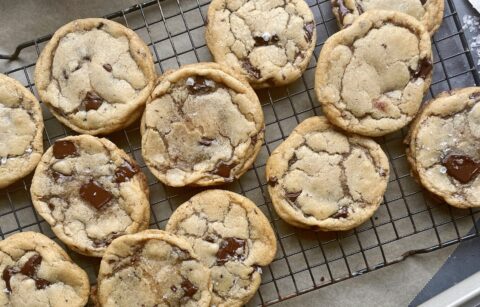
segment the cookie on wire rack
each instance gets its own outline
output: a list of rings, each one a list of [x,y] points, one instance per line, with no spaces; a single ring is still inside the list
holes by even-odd
[[[409,134],[405,140],[408,145],[407,156],[412,168],[412,172],[425,188],[454,207],[463,208],[480,207],[480,176],[480,153],[478,149],[480,145],[480,87],[471,87],[443,93],[427,103],[411,126]]]
[[[134,160],[109,140],[88,135],[71,136],[58,140],[46,151],[39,164],[32,179],[31,194],[33,204],[38,213],[49,223],[57,237],[69,247],[79,253],[90,256],[101,257],[112,240],[125,234],[135,233],[148,228],[150,216],[149,192],[146,178]]]
[[[40,159],[43,152],[43,143],[42,136],[44,127],[42,113],[39,103],[33,94],[20,83],[13,79],[0,73],[0,188],[6,187],[18,180],[24,177],[34,170]]]
[[[126,235],[114,240],[107,249],[101,262],[99,271],[96,298],[100,306],[106,307],[157,306],[193,306],[205,307],[210,306],[212,282],[210,276],[210,271],[198,258],[187,241],[181,238],[160,230],[147,230],[136,234]]]
[[[260,286],[261,280],[261,266],[265,266],[271,263],[276,253],[276,241],[273,229],[267,219],[254,203],[244,196],[226,190],[208,190],[196,195],[176,209],[167,223],[166,230],[179,236],[186,238],[201,261],[211,269],[213,286],[212,293],[212,305],[221,307],[242,306],[252,298]]]
[[[152,173],[164,184],[177,187],[188,186],[212,186],[231,182],[244,174],[253,163],[263,143],[264,137],[264,116],[258,97],[246,81],[224,66],[214,63],[200,63],[183,66],[176,70],[168,71],[160,77],[147,105],[141,124],[142,142],[142,154],[146,164]]]
[[[268,183],[268,190],[274,207],[279,216],[288,223],[298,227],[326,231],[343,231],[351,229],[365,222],[375,213],[382,201],[387,186],[389,175],[389,163],[387,157],[379,145],[371,139],[354,135],[346,134],[332,126],[324,116],[308,118],[298,125],[286,140],[275,149],[267,161],[266,172]]]
[[[152,89],[156,76],[152,56],[149,49],[136,33],[120,24],[109,20],[97,18],[87,18],[73,21],[58,29],[42,51],[36,65],[35,74],[36,87],[41,99],[60,122],[79,133],[95,135],[106,134],[119,130],[128,126],[140,117],[144,109],[145,103]]]
[[[44,306],[61,307],[65,306],[78,307],[85,306],[88,300],[90,288],[87,274],[80,267],[75,264],[61,247],[43,234],[32,232],[22,232],[13,235],[0,242],[0,269],[1,273],[0,286],[0,306]]]

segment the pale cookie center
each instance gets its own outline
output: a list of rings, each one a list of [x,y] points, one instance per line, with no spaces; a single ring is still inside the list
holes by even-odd
[[[88,31],[70,33],[61,38],[55,52],[52,65],[52,80],[47,89],[47,94],[52,105],[66,115],[73,113],[95,111],[104,111],[114,109],[113,104],[124,104],[135,99],[140,91],[146,86],[148,81],[131,55],[129,41],[126,36],[114,37],[103,30],[93,29]]]
[[[227,17],[220,11],[216,17],[222,20],[229,18],[228,30],[226,43],[230,50],[240,61],[243,68],[253,77],[257,79],[270,76],[272,69],[280,69],[287,66],[298,65],[306,56],[305,51],[309,49],[313,38],[315,23],[306,16],[301,16],[293,3],[286,3],[282,1],[260,1],[248,1],[239,7],[232,4],[227,5]]]
[[[41,200],[47,203],[50,213],[57,223],[62,223],[65,235],[97,248],[104,247],[117,237],[123,234],[126,228],[132,223],[131,210],[126,202],[132,202],[128,198],[129,196],[122,193],[121,184],[129,181],[139,172],[138,168],[125,160],[114,162],[109,153],[99,144],[92,145],[88,150],[79,147],[76,143],[69,141],[57,141],[53,146],[53,155],[47,175],[51,188],[45,191],[41,191]],[[93,149],[94,145],[99,147]]]
[[[370,30],[366,36],[356,40],[351,48],[343,45],[335,47],[332,53],[342,55],[343,59],[341,61],[345,67],[340,85],[339,107],[343,109],[358,119],[363,120],[366,116],[375,119],[381,119],[386,117],[396,119],[412,115],[412,97],[422,97],[424,80],[433,68],[429,60],[420,60],[419,38],[407,29],[391,24],[386,24],[379,28]]]
[[[238,104],[240,99],[245,98],[215,81],[199,76],[194,76],[177,83],[168,94],[158,98],[147,106],[146,125],[153,133],[147,134],[152,147],[147,146],[145,150],[147,154],[161,169],[166,170],[173,176],[175,172],[207,172],[227,179],[231,178],[231,170],[242,163],[235,158],[243,155],[249,147],[255,143],[258,132],[255,123],[243,114]]]
[[[28,111],[20,107],[14,108],[6,107],[0,104],[0,165],[5,164],[8,158],[20,156],[25,154],[29,154],[33,151],[32,146],[37,127]]]
[[[336,132],[328,131],[321,133],[311,133],[306,135],[304,144],[296,148],[294,155],[289,161],[288,169],[282,178],[278,179],[276,183],[282,187],[285,199],[293,207],[300,210],[305,217],[312,216],[319,220],[330,218],[347,218],[352,214],[374,203],[378,197],[375,190],[370,187],[385,179],[386,172],[375,165],[368,149],[357,145],[349,144],[346,137]]]

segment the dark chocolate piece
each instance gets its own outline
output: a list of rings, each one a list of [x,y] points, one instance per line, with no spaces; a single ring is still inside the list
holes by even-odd
[[[242,65],[245,70],[252,76],[257,79],[260,79],[261,77],[261,73],[259,69],[253,66],[249,60],[250,59],[245,59]]]
[[[175,294],[177,290],[177,287],[174,285],[173,284],[170,288]]]
[[[62,159],[68,156],[76,155],[77,153],[76,147],[74,143],[73,142],[64,140],[65,141],[56,141],[53,146],[53,154],[56,159]]]
[[[420,78],[425,79],[430,72],[431,72],[433,68],[433,64],[430,59],[424,58],[420,60],[418,64],[418,68],[414,71],[411,70],[411,73],[412,79],[418,79]]]
[[[313,34],[315,27],[315,26],[314,22],[308,22],[310,23],[306,23],[304,27],[305,34],[305,38],[307,42],[311,42],[312,40]]]
[[[42,261],[42,256],[38,254],[33,254],[35,255],[31,256],[23,266],[20,271],[22,274],[30,277],[34,275]]]
[[[220,162],[217,166],[214,172],[214,174],[225,178],[230,178],[231,174],[231,170],[237,165],[235,163],[227,164],[223,162]]]
[[[93,181],[90,182],[81,186],[79,192],[81,197],[92,206],[99,209],[106,204],[113,198],[112,194],[104,189],[99,185]]]
[[[108,64],[104,64],[103,67],[106,71],[111,72],[112,70],[112,66],[111,65],[107,63]]]
[[[265,34],[261,36],[255,36],[254,38],[255,42],[254,47],[265,46],[272,45],[276,44],[279,40],[279,39],[278,35],[274,34],[275,35],[264,35],[267,34],[268,33],[263,33]]]
[[[5,282],[7,290],[10,292],[12,291],[10,283],[10,280],[13,275],[18,273],[18,269],[11,267],[7,266],[3,271],[2,276],[2,278]]]
[[[469,182],[476,177],[479,171],[480,167],[480,163],[474,161],[471,157],[463,155],[457,155],[453,154],[449,155],[442,160],[442,165],[446,167],[448,175],[454,178],[460,182],[460,183],[465,184]]]
[[[82,100],[81,105],[79,109],[84,111],[95,110],[99,109],[103,102],[103,98],[100,97],[96,92],[92,91],[88,91],[84,99]]]
[[[35,279],[34,277],[36,288],[39,289],[44,289],[50,285],[52,284],[47,280],[40,278],[36,277]]]
[[[295,202],[298,197],[299,197],[302,192],[303,191],[299,191],[297,192],[286,192],[286,196],[290,201]]]
[[[275,176],[271,177],[268,180],[268,184],[273,187],[274,186],[278,183],[278,178]]]
[[[222,264],[228,261],[233,259],[237,260],[242,259],[245,252],[246,241],[243,239],[228,237],[229,238],[224,238],[220,245],[219,249],[216,254],[217,259],[217,263]]]
[[[198,143],[201,145],[206,146],[207,146],[207,147],[211,145],[213,141],[214,140],[206,137],[202,137]]]
[[[340,208],[335,214],[331,215],[331,218],[339,219],[340,218],[347,218],[348,216],[348,208],[344,206],[345,207]]]
[[[188,90],[190,94],[205,94],[214,91],[216,88],[216,83],[213,81],[202,76],[194,76],[196,77],[191,77],[187,79],[186,85]],[[192,80],[193,78],[193,82],[192,84]]]
[[[138,167],[135,165],[131,165],[129,162],[125,160],[123,164],[115,170],[115,182],[117,183],[121,183],[129,180],[135,176],[139,171]]]
[[[420,0],[421,4],[424,5],[426,4],[428,0]]]
[[[198,290],[198,288],[187,279],[186,279],[182,281],[181,286],[184,292],[184,296],[193,297]]]

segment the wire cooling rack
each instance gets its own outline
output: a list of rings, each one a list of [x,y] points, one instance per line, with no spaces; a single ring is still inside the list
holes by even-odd
[[[322,114],[316,101],[313,88],[316,60],[325,40],[338,30],[329,0],[307,0],[315,16],[318,38],[314,56],[302,78],[287,87],[258,91],[266,120],[266,140],[254,165],[241,179],[224,187],[242,194],[254,201],[270,220],[278,240],[278,252],[272,264],[263,269],[263,280],[258,292],[249,305],[267,305],[402,261],[405,257],[418,253],[424,253],[479,236],[476,221],[480,214],[478,210],[460,210],[435,201],[411,178],[403,143],[406,129],[378,139],[389,158],[392,171],[384,201],[373,218],[355,230],[339,233],[324,233],[301,230],[288,225],[277,216],[271,205],[264,174],[266,161],[272,150],[282,142],[299,122],[309,117]],[[121,23],[135,30],[147,43],[154,56],[158,74],[185,64],[213,60],[204,41],[204,25],[209,1],[199,0],[155,0],[133,6],[105,17]],[[443,25],[433,39],[433,48],[435,68],[432,85],[427,100],[443,91],[465,86],[480,85],[480,81],[453,1],[447,0]],[[172,212],[181,204],[200,190],[170,188],[159,183],[146,168],[141,156],[139,124],[135,123],[127,129],[107,137],[134,157],[147,175],[151,194],[152,228],[163,228]],[[30,177],[0,191],[0,235],[3,239],[16,232],[30,230],[42,232],[54,238],[49,225],[36,214],[29,198]],[[50,36],[46,36],[19,46],[13,56],[22,55],[23,63],[30,60],[31,64],[12,69],[6,74],[20,81],[37,95],[33,80],[34,62]],[[45,126],[44,140],[46,149],[57,139],[74,133],[58,122],[42,103]],[[98,269],[99,260],[69,252],[74,260],[87,270],[93,283]]]

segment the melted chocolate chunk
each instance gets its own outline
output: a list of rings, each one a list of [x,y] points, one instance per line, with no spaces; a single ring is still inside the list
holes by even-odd
[[[92,206],[99,209],[106,204],[113,198],[112,194],[104,189],[99,185],[93,181],[90,182],[81,186],[79,192],[81,197]]]
[[[448,175],[454,178],[460,182],[460,183],[465,184],[469,182],[476,177],[480,169],[480,163],[474,161],[471,157],[463,155],[456,155],[452,154],[444,158],[441,164],[446,167]]]
[[[422,59],[421,59],[418,65],[418,67],[416,71],[412,71],[411,69],[411,73],[412,79],[418,79],[420,78],[425,79],[430,72],[432,71],[433,67],[433,65],[430,59],[424,58]]]
[[[225,178],[230,178],[231,174],[231,170],[237,165],[235,163],[227,164],[223,162],[220,162],[217,166],[215,172],[214,170],[214,174]]]
[[[51,173],[51,175],[55,181],[56,182],[60,180],[65,180],[71,178],[71,176],[62,174],[63,173],[57,172],[52,170]]]
[[[421,4],[424,5],[425,5],[428,0],[420,0]]]
[[[278,35],[274,34],[275,35],[270,35],[270,34],[266,32],[259,36],[255,36],[254,38],[255,42],[254,47],[265,46],[272,45],[276,44],[279,40],[279,39]]]
[[[472,93],[469,98],[473,100],[478,101],[480,97],[480,92],[474,92],[476,93]]]
[[[268,180],[268,184],[273,187],[274,186],[278,183],[278,178],[275,176],[271,177]]]
[[[68,74],[66,70],[64,70],[62,71],[64,79],[66,80],[70,79],[69,78]]]
[[[211,145],[213,141],[214,140],[206,137],[202,137],[198,143],[201,145],[206,146],[207,146],[207,147]]]
[[[260,79],[261,77],[261,73],[259,69],[253,66],[249,60],[250,59],[245,59],[242,65],[245,70],[252,76],[257,79]]]
[[[305,38],[307,42],[311,42],[312,40],[313,34],[315,27],[315,26],[314,22],[310,22],[306,24],[305,24],[304,28],[305,34]]]
[[[190,94],[195,94],[197,95],[204,94],[215,91],[216,87],[216,83],[213,81],[209,79],[207,79],[202,76],[197,76],[195,77],[189,77],[186,82],[187,88]]]
[[[103,102],[103,98],[100,97],[96,92],[92,91],[88,91],[84,99],[82,100],[81,105],[79,109],[84,111],[95,110],[99,109]]]
[[[293,202],[295,202],[298,197],[299,197],[302,192],[303,191],[300,191],[296,192],[288,192],[285,194],[288,199]]]
[[[21,274],[31,277],[35,274],[38,268],[42,261],[42,256],[38,254],[33,254],[35,255],[31,256],[23,266],[20,271]]]
[[[336,213],[331,216],[331,218],[339,219],[340,218],[347,218],[348,216],[348,208],[346,207],[341,207]]]
[[[343,23],[344,17],[353,12],[345,6],[344,0],[335,0],[332,4],[334,8],[338,8],[338,13],[341,23]]]
[[[12,291],[10,283],[10,280],[13,275],[20,273],[34,280],[36,285],[36,289],[43,289],[52,284],[47,280],[43,279],[36,276],[37,271],[42,261],[42,256],[38,254],[34,254],[34,255],[30,257],[20,269],[16,268],[8,267],[5,268],[2,274],[2,279],[5,281],[7,290],[10,292]]]
[[[107,63],[108,64],[104,64],[103,67],[106,71],[111,72],[112,70],[112,66],[111,65]]]
[[[187,279],[185,279],[181,284],[181,288],[182,288],[184,292],[184,296],[193,297],[198,290],[198,288]]]
[[[230,237],[224,238],[220,245],[219,249],[216,254],[217,259],[217,263],[222,264],[230,260],[238,260],[242,259],[245,252],[245,248],[246,242],[244,239],[241,239]]]
[[[77,153],[76,147],[74,143],[70,141],[56,141],[53,146],[53,154],[56,159],[62,159],[68,156],[76,155]]]
[[[298,159],[295,154],[294,154],[291,159],[289,159],[288,163],[289,169],[296,161],[297,163]]]
[[[36,277],[35,279],[34,277],[36,288],[39,289],[44,289],[50,285],[52,284],[47,280],[40,278]]]
[[[12,267],[8,267],[8,265],[4,270],[2,274],[2,278],[5,282],[7,290],[10,292],[12,291],[10,283],[10,280],[12,276],[18,273],[18,269]]]
[[[135,165],[131,165],[128,161],[124,161],[123,165],[119,167],[115,170],[115,182],[118,183],[126,182],[127,181],[134,177],[139,171],[138,167]]]
[[[102,22],[100,22],[98,26],[95,28],[100,29],[102,29],[103,28],[105,24]]]
[[[175,292],[176,294],[177,288],[175,285],[173,285],[169,288],[173,291],[171,292]]]

